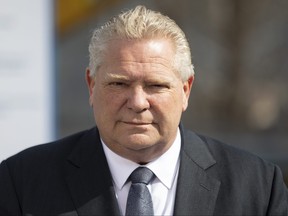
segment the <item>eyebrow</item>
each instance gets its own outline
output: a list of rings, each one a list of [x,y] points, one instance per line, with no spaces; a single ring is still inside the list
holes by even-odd
[[[127,75],[120,74],[114,73],[109,73],[109,72],[105,74],[105,78],[103,79],[107,82],[114,81],[120,81],[129,82],[134,81],[135,78]],[[155,76],[147,78],[146,76],[145,81],[145,82],[149,83],[158,82],[164,82],[166,83],[175,81],[170,77],[166,77],[168,76],[163,77],[160,75],[157,76]]]
[[[106,73],[105,80],[110,79],[125,80],[126,81],[130,80],[128,76],[117,74],[110,73]]]

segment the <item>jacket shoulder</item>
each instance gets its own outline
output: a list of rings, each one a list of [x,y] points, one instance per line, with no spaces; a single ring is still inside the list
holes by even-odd
[[[243,166],[247,165],[252,163],[254,165],[251,167],[258,166],[265,166],[272,167],[276,166],[272,163],[264,159],[260,156],[243,149],[228,144],[213,138],[206,136],[202,135],[198,135],[202,141],[206,144],[208,148],[211,153],[215,158],[218,163],[221,163],[221,161],[231,164],[243,164]]]
[[[83,131],[76,133],[55,141],[30,147],[4,160],[9,166],[21,166],[25,165],[33,167],[38,164],[52,162],[56,162],[60,160],[64,160],[68,157],[71,152],[77,145],[79,140],[88,135],[94,132],[95,128]]]
[[[208,176],[221,182],[221,185],[218,196],[215,211],[219,215],[235,215],[236,213],[240,215],[286,215],[288,210],[288,191],[283,179],[282,173],[279,167],[271,162],[267,161],[256,155],[246,151],[224,143],[215,139],[205,136],[196,134],[192,132],[187,132],[185,136],[195,140],[198,139],[198,145],[204,145],[207,150],[212,156],[215,161],[214,165],[209,167],[205,170]],[[194,145],[191,141],[190,145]]]
[[[213,138],[204,135],[200,135],[195,133],[191,131],[185,131],[185,140],[192,140],[187,144],[202,146],[201,149],[206,149],[200,154],[206,153],[204,154],[209,155],[215,160],[215,164],[207,169],[208,173],[215,177],[220,179],[224,182],[233,181],[237,182],[243,180],[244,177],[246,182],[254,182],[257,178],[265,184],[264,180],[267,183],[273,181],[275,171],[279,172],[280,170],[278,166],[266,160],[255,154],[249,152],[240,148],[235,147]],[[195,148],[193,149],[200,149],[199,147]],[[191,153],[191,155],[195,155],[195,153]]]

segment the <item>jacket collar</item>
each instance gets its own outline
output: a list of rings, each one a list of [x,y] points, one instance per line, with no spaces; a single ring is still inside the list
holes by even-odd
[[[115,195],[112,179],[101,143],[98,131],[95,127],[84,134],[78,141],[76,146],[70,155],[68,159],[66,170],[66,181],[74,204],[78,215],[120,215],[118,204]]]
[[[206,143],[197,135],[194,133],[189,131],[185,131],[180,125],[182,141],[182,146],[180,156],[180,165],[175,202],[174,215],[212,215],[213,213],[217,197],[220,186],[220,181],[211,177],[207,174],[207,170],[213,166],[214,166],[216,162],[209,150]]]

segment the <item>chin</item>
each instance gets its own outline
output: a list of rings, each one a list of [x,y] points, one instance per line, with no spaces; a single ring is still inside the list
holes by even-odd
[[[138,150],[139,150],[148,148],[155,145],[156,143],[156,141],[155,140],[151,140],[151,138],[143,135],[133,135],[133,136],[128,138],[125,143],[128,145],[125,145],[131,149]]]

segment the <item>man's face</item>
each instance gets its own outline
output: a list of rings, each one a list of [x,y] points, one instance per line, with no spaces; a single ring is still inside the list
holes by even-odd
[[[89,77],[89,70],[87,70],[86,77],[90,95],[90,102],[93,108],[96,124],[99,130],[101,138],[110,149],[123,157],[139,163],[147,163],[164,153],[171,145],[175,139],[182,112],[187,108],[188,100],[190,91],[193,81],[193,77],[189,78],[186,82],[182,82],[180,77],[172,66],[175,51],[172,43],[166,39],[154,39],[152,40],[115,40],[110,42],[104,54],[104,59],[94,78]]]

